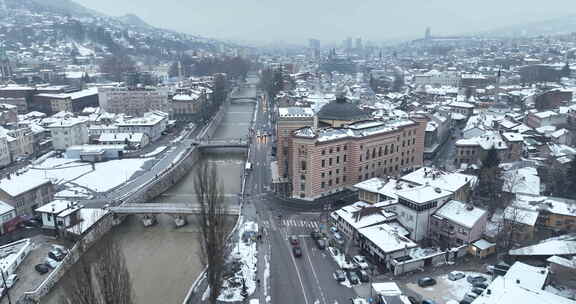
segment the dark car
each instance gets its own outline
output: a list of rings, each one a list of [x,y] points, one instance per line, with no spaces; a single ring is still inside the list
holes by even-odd
[[[302,255],[302,249],[298,246],[296,246],[292,248],[293,254],[296,257],[301,257]]]
[[[297,237],[293,236],[290,236],[289,239],[291,245],[295,246],[299,245],[299,241]]]
[[[480,288],[474,288],[470,291],[472,291],[472,293],[474,293],[478,295],[482,294],[484,291],[484,289]]]
[[[423,277],[418,280],[418,285],[421,287],[426,287],[435,285],[436,283],[435,279],[434,279],[430,277]]]
[[[436,302],[432,300],[426,299],[422,301],[422,304],[436,304]]]
[[[324,239],[317,239],[316,241],[317,245],[320,250],[324,250],[326,247],[326,240]]]
[[[37,264],[35,267],[35,269],[38,273],[43,274],[44,274],[50,271],[50,267],[47,265],[43,263],[44,264]]]
[[[342,270],[338,270],[334,272],[334,277],[336,281],[341,282],[345,281],[346,279],[346,275],[344,271]]]
[[[488,286],[488,284],[484,283],[474,283],[473,286],[475,288],[486,289]]]
[[[49,257],[54,260],[59,262],[63,260],[65,256],[65,254],[62,250],[56,249],[52,250],[51,250],[48,254]]]
[[[348,273],[347,271],[348,279],[351,284],[358,284],[360,280],[355,271],[349,271]]]
[[[416,298],[412,296],[408,296],[408,299],[411,304],[420,304],[420,303]]]
[[[467,277],[467,281],[472,284],[479,283],[483,283],[487,281],[487,278],[482,276],[472,276],[472,275]]]
[[[362,270],[360,269],[356,271],[356,273],[359,278],[361,282],[369,282],[370,280],[368,273],[366,270]]]

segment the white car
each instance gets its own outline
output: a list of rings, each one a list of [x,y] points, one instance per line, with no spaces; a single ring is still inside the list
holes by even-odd
[[[364,256],[356,255],[358,256],[354,256],[353,259],[354,263],[356,263],[360,269],[367,269],[369,268],[369,264],[366,261],[365,257]]]

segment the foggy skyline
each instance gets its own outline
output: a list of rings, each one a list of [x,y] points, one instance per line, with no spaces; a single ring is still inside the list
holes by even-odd
[[[308,38],[316,38],[326,42],[338,42],[348,37],[358,37],[377,42],[389,39],[423,37],[426,26],[431,26],[433,35],[452,35],[484,31],[506,26],[542,21],[576,14],[576,0],[555,0],[553,5],[528,3],[524,0],[488,0],[467,4],[454,0],[442,0],[440,4],[427,0],[400,1],[378,0],[364,0],[362,4],[339,0],[293,1],[259,0],[229,1],[223,0],[201,1],[166,0],[162,1],[142,0],[135,1],[99,0],[74,0],[83,5],[112,16],[117,16],[132,13],[154,26],[211,38],[265,42],[283,42],[306,44]]]

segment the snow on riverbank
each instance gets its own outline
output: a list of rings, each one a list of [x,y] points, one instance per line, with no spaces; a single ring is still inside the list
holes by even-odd
[[[140,157],[145,158],[154,157],[163,152],[167,149],[167,146],[160,146],[153,150],[153,151],[143,155]]]
[[[239,302],[243,300],[242,291],[243,286],[242,281],[244,279],[245,284],[248,295],[253,294],[256,288],[256,278],[258,254],[256,241],[254,237],[258,232],[258,224],[254,222],[250,221],[243,224],[239,231],[240,238],[239,242],[233,250],[230,261],[228,262],[238,263],[239,267],[234,276],[223,283],[223,288],[220,296],[217,300],[227,302]]]

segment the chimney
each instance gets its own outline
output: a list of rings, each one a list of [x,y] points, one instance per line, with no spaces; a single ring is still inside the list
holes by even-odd
[[[519,284],[520,284],[520,279],[516,279],[516,283]]]
[[[487,289],[486,293],[487,291],[487,295],[490,295],[491,293],[491,289]]]

